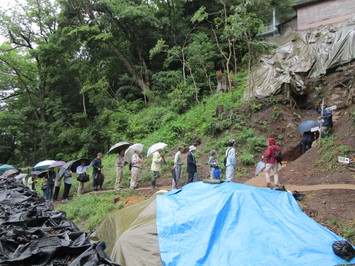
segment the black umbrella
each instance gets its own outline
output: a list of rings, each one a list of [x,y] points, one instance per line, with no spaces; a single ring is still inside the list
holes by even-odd
[[[308,120],[303,122],[298,126],[297,130],[300,132],[310,132],[311,130],[311,128],[317,127],[319,126],[319,122],[314,120]]]
[[[46,176],[48,174],[48,170],[44,171],[40,172],[41,173],[37,175],[38,178],[42,178]]]
[[[80,165],[83,160],[85,164],[84,165],[86,166],[90,164],[91,162],[91,160],[84,158],[78,158],[80,159],[73,160],[68,162],[61,167],[58,174],[58,180],[60,181],[62,178],[66,170],[71,170],[72,172],[76,172],[76,168]]]
[[[112,146],[108,152],[109,153],[119,153],[119,151],[124,150],[126,150],[130,145],[130,143],[126,142],[119,142]]]

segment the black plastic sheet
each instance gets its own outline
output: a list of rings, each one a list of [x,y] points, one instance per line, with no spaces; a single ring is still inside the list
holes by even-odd
[[[89,238],[88,234],[79,230],[74,223],[67,220],[65,212],[54,210],[52,205],[44,203],[44,199],[36,192],[30,190],[21,183],[13,178],[0,178],[0,265],[72,265],[119,265],[112,262],[104,251],[106,246],[104,242],[92,243]]]

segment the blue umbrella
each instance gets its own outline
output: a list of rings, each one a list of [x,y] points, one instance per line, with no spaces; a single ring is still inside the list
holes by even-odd
[[[314,120],[308,120],[306,121],[305,121],[299,124],[298,128],[296,129],[300,132],[310,132],[311,130],[311,128],[317,127],[319,126],[319,122]]]
[[[0,168],[0,175],[1,175],[6,171],[11,169],[15,169],[15,167],[11,165],[3,164],[5,165],[1,165]]]
[[[40,171],[33,171],[28,174],[32,175],[38,175],[42,172]]]

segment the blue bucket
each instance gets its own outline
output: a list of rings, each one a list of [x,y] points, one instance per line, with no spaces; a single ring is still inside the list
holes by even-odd
[[[214,176],[216,179],[220,179],[220,174],[221,170],[219,169],[217,169],[213,171]]]

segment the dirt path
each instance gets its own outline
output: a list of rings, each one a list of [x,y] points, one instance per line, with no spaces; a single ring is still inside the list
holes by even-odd
[[[292,191],[296,190],[299,191],[311,191],[329,189],[350,189],[355,190],[355,185],[353,184],[327,184],[307,185],[289,185],[286,183],[280,182],[282,186],[283,184],[287,190]],[[255,177],[249,180],[244,183],[245,184],[258,187],[266,187],[265,176],[264,172],[261,172]],[[271,182],[273,180],[272,176],[271,178]]]

